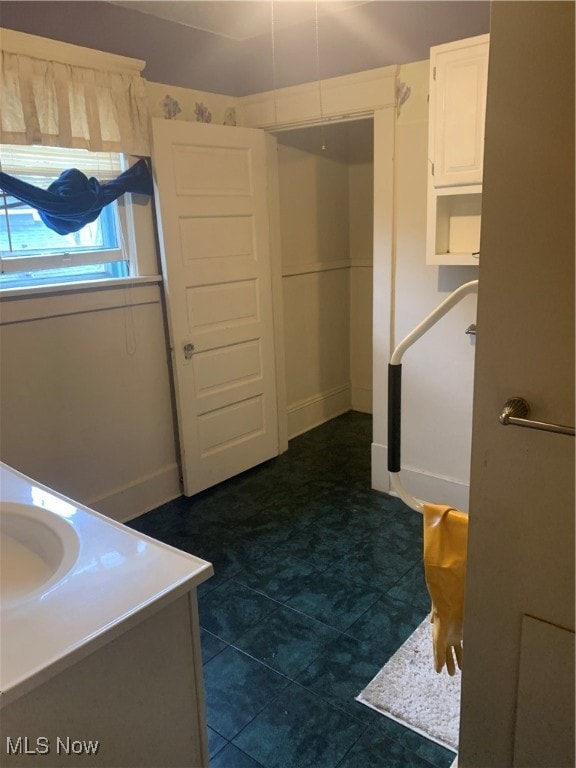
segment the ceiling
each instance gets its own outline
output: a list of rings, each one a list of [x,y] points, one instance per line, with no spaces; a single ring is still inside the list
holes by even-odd
[[[198,2],[187,0],[112,0],[112,4],[121,6],[203,31],[219,35],[237,41],[243,41],[262,35],[269,35],[272,23],[276,30],[289,28],[302,24],[314,23],[322,19],[364,4],[371,0],[321,0],[317,3],[300,0],[202,0]]]
[[[0,26],[146,61],[143,77],[153,82],[237,97],[393,65],[399,65],[429,59],[429,47],[489,32],[490,2],[485,0],[119,0],[104,2],[100,0],[0,0]]]
[[[210,46],[210,56],[217,60],[216,66],[224,65],[229,73],[226,93],[240,95],[309,82],[319,78],[334,77],[375,68],[428,59],[430,46],[489,32],[490,3],[477,0],[201,0],[163,0],[157,1],[119,0],[109,4],[130,11],[131,15],[178,27],[189,33],[192,53],[204,46]],[[274,68],[275,80],[270,79]]]

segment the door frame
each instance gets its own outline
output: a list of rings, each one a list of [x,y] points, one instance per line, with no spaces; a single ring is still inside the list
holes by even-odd
[[[387,366],[393,343],[394,314],[395,226],[393,205],[394,193],[394,164],[396,103],[369,110],[359,108],[341,116],[329,120],[330,124],[372,120],[374,142],[373,181],[373,257],[372,390],[379,392],[379,399],[385,402],[388,387]],[[262,127],[270,140],[268,177],[270,185],[269,192],[270,230],[275,331],[280,452],[288,449],[288,424],[284,338],[284,325],[279,187],[276,137],[269,135],[292,130],[320,127],[327,122],[318,118]],[[372,474],[372,486],[388,492],[390,486],[386,476],[384,483],[379,471],[374,471],[374,466],[380,466],[373,457],[380,454],[386,442],[387,417],[385,408],[380,414],[373,407]]]
[[[276,384],[278,435],[278,454],[284,453],[288,448],[288,425],[284,331],[284,324],[280,216],[279,184],[277,154],[277,141],[268,131],[264,131],[266,143],[266,156],[268,187],[269,232],[269,244],[272,300],[273,328]]]

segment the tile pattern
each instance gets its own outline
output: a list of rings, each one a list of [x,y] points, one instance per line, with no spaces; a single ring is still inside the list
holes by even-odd
[[[350,412],[290,441],[289,450],[281,456],[191,498],[181,497],[129,523],[132,527],[213,562],[216,575],[198,589],[211,763],[212,768],[447,768],[455,754],[353,700],[426,616],[429,604],[422,572],[422,519],[399,500],[370,489],[371,416]]]

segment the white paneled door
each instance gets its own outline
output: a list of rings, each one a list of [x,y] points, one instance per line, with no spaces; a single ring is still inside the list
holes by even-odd
[[[575,542],[575,445],[574,436],[500,423],[500,416],[508,399],[523,397],[531,407],[530,420],[574,427],[575,350],[574,4],[562,2],[492,3],[482,215],[482,236],[477,324],[466,606],[465,610],[459,768],[575,768],[575,634],[574,546]]]
[[[268,219],[266,137],[262,131],[209,124],[157,120],[153,120],[153,157],[160,244],[174,375],[184,493],[190,496],[278,454],[278,431]]]

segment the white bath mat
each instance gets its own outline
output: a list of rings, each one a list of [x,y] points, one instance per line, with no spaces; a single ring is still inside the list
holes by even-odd
[[[359,695],[356,700],[389,717],[447,748],[457,752],[458,744],[461,675],[459,671],[451,678],[444,669],[439,675],[433,668],[432,627],[427,618],[415,631]]]

